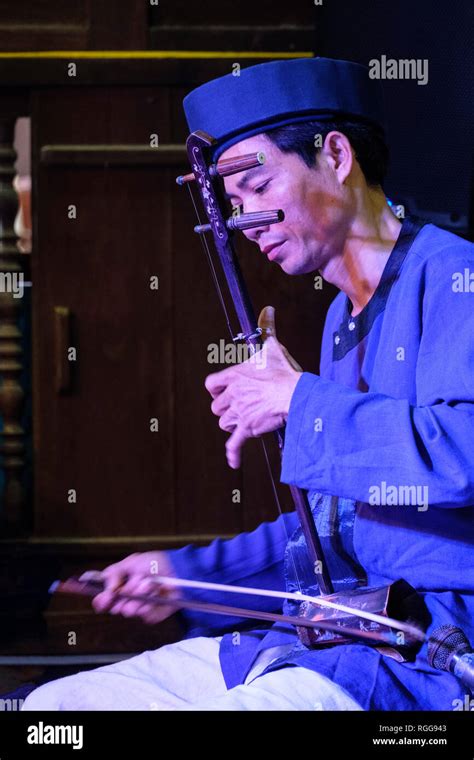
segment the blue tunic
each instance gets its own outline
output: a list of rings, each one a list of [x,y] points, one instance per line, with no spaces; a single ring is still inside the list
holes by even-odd
[[[320,376],[303,372],[292,398],[286,429],[281,480],[307,490],[336,589],[364,584],[375,587],[403,578],[421,592],[431,617],[428,633],[446,622],[461,627],[474,642],[474,308],[474,246],[453,234],[412,217],[407,217],[372,298],[358,316],[351,317],[351,303],[341,292],[328,310],[323,337]],[[354,643],[310,650],[302,645],[292,627],[279,624],[243,631],[242,620],[188,611],[180,613],[187,626],[187,636],[224,634],[219,658],[228,688],[243,682],[258,652],[272,646],[294,642],[292,650],[266,669],[299,665],[322,673],[347,690],[367,710],[452,710],[455,698],[463,700],[466,689],[454,676],[429,667],[425,643],[413,662],[398,662],[366,644]],[[228,540],[217,539],[206,547],[187,546],[168,553],[179,577],[282,590],[295,588],[293,569],[307,581],[302,588],[316,592],[295,512]],[[195,598],[279,612],[281,608],[275,600],[199,591]],[[287,601],[284,610],[295,611]]]

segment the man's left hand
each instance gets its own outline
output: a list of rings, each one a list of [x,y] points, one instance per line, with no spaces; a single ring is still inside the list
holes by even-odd
[[[241,461],[241,448],[246,440],[276,430],[285,424],[289,410],[291,398],[303,370],[278,341],[276,336],[273,306],[263,308],[257,324],[262,328],[263,347],[247,361],[208,376],[205,382],[205,386],[213,398],[211,408],[214,414],[220,417],[219,425],[222,429],[232,433],[226,443],[226,455],[229,466],[235,469],[239,468]]]

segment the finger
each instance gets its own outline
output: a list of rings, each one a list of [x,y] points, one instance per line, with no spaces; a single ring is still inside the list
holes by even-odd
[[[113,606],[117,603],[117,598],[115,594],[106,591],[98,594],[93,598],[91,603],[93,608],[96,612],[101,613],[111,611]]]
[[[270,336],[276,337],[275,312],[275,308],[272,306],[265,306],[261,311],[259,315],[258,321],[258,325],[262,330],[261,338],[263,342]]]
[[[129,568],[134,568],[136,564],[136,558],[140,556],[140,552],[136,552],[119,561],[111,564],[106,567],[101,571],[104,577],[108,579],[118,577],[116,576],[126,577],[128,573]]]
[[[117,594],[106,591],[99,594],[93,599],[92,604],[95,610],[101,613],[108,612],[113,615],[122,614],[124,607],[131,601],[126,599],[121,599]],[[140,605],[143,603],[141,600],[137,603]]]
[[[177,589],[171,585],[166,586],[166,581],[158,581],[152,576],[141,576],[135,575],[120,589],[119,595],[128,596],[143,596],[152,598],[161,597],[165,597],[174,593]],[[133,601],[125,599],[122,602]],[[146,600],[142,600],[136,600],[143,602]]]
[[[233,368],[228,368],[219,372],[213,373],[207,376],[204,383],[206,388],[213,398],[226,390],[229,383],[233,376]]]
[[[136,583],[134,588],[133,595],[145,597],[149,597],[150,603],[143,599],[128,599],[120,600],[112,607],[111,612],[114,614],[120,614],[127,617],[150,615],[156,608],[153,604],[158,598],[163,599],[173,594],[174,589],[165,586],[149,578],[143,578],[140,582]]]
[[[233,412],[229,411],[221,416],[219,420],[219,427],[224,431],[232,433],[237,425],[238,423],[238,418]]]
[[[143,607],[143,602],[129,601],[125,601],[122,605],[119,612],[122,616],[127,617],[132,617],[137,616],[139,608]]]
[[[111,565],[103,571],[103,578],[105,590],[111,592],[117,591],[123,587],[129,579],[130,577],[124,566],[121,564],[115,566]]]
[[[79,580],[84,582],[91,581],[103,581],[104,579],[103,572],[98,570],[88,570],[83,573],[79,576]]]
[[[248,437],[244,429],[237,425],[234,431],[227,441],[226,444],[226,450],[227,462],[232,469],[239,469],[241,462],[241,448]]]
[[[103,585],[103,590],[97,590],[98,592],[93,598],[91,602],[94,609],[98,612],[103,612],[108,610],[114,602],[115,596],[113,592],[117,587],[120,587],[121,579],[120,573],[115,572],[107,575],[105,571],[89,570],[83,573],[79,576],[79,580],[84,582],[93,581],[101,581]]]
[[[230,395],[227,389],[215,397],[211,405],[211,410],[215,415],[220,416],[226,412],[229,408],[231,403]]]

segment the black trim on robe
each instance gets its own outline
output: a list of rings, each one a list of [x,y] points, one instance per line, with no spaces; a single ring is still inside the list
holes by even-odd
[[[407,216],[403,221],[399,236],[387,261],[378,285],[369,301],[360,313],[355,316],[351,315],[352,304],[349,298],[345,298],[344,317],[338,331],[333,333],[333,361],[340,360],[368,334],[376,318],[384,310],[392,286],[396,280],[400,269],[407,254],[418,233],[427,222],[413,216]]]

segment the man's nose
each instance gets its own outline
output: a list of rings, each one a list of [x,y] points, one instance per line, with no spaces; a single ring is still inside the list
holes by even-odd
[[[261,236],[269,230],[270,224],[263,222],[257,226],[243,230],[243,234],[252,242],[258,243]],[[269,203],[257,198],[249,202],[244,206],[242,206],[241,213],[246,213],[244,214],[273,210],[268,204]]]
[[[269,230],[269,224],[261,224],[256,227],[248,228],[250,229],[243,230],[243,234],[245,235],[247,239],[258,244],[262,234]]]

